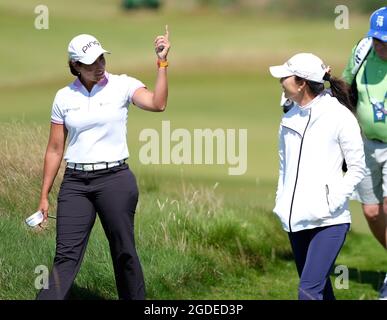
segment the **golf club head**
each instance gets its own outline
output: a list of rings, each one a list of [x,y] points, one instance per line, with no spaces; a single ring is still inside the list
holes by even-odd
[[[33,228],[40,224],[43,221],[44,217],[43,213],[41,211],[37,211],[26,219],[25,221],[28,226]]]

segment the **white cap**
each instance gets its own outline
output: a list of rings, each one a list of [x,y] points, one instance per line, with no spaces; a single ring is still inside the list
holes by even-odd
[[[300,53],[291,57],[287,62],[282,65],[278,66],[270,66],[270,72],[273,77],[280,78],[286,77],[294,75],[307,80],[316,82],[321,83],[325,83],[323,78],[327,70],[327,67],[321,59],[315,55],[310,53]]]
[[[91,65],[102,53],[110,53],[104,49],[96,38],[90,35],[86,34],[82,34],[73,38],[70,42],[68,46],[68,52],[70,61],[78,61],[84,64]]]

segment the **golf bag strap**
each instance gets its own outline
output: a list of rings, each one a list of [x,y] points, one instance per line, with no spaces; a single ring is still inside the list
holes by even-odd
[[[358,72],[370,51],[372,46],[372,37],[366,37],[359,41],[355,49],[354,58],[353,56],[354,62],[354,66],[351,71],[352,74],[354,78],[352,79],[355,79]]]

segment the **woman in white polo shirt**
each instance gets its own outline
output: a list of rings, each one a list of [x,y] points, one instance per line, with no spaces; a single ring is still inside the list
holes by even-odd
[[[167,57],[170,47],[167,27],[164,35],[156,37],[154,44],[157,57],[158,72],[154,92],[148,90],[142,82],[126,75],[116,75],[105,72],[105,53],[108,53],[94,36],[84,34],[78,35],[72,39],[68,47],[70,72],[77,77],[75,81],[58,91],[54,100],[52,110],[50,135],[44,162],[44,175],[39,208],[47,219],[49,206],[48,196],[61,163],[67,139],[67,148],[64,157],[67,164],[63,180],[58,197],[56,250],[53,267],[49,279],[48,289],[42,289],[36,299],[67,299],[72,284],[80,267],[97,211],[110,246],[119,299],[145,299],[145,288],[142,270],[135,248],[134,231],[134,218],[138,197],[138,191],[135,178],[125,161],[129,157],[126,139],[126,130],[128,106],[132,103],[145,110],[158,112],[164,110],[167,104],[168,89],[167,74]]]
[[[279,140],[280,171],[274,211],[278,216],[284,229],[288,234],[295,259],[298,273],[300,278],[298,297],[303,300],[330,300],[335,298],[329,277],[330,271],[343,244],[351,222],[350,213],[348,209],[348,200],[357,184],[361,181],[365,173],[365,165],[363,145],[359,126],[355,117],[350,110],[349,92],[343,81],[330,76],[329,70],[318,56],[308,53],[300,53],[292,57],[283,65],[271,67],[270,72],[274,77],[279,78],[285,94],[285,98],[290,99],[296,103],[283,117],[280,125]],[[348,169],[344,177],[341,169],[345,157]],[[324,81],[330,82],[330,92],[324,89]]]

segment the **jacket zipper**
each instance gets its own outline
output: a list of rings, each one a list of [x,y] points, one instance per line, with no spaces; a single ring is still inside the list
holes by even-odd
[[[309,118],[306,126],[302,137],[301,142],[298,160],[296,176],[294,188],[291,202],[289,218],[289,226],[290,234],[292,231],[291,224],[291,220],[293,204],[297,185],[299,170],[300,163],[302,150],[304,138],[305,138],[305,134],[309,124],[311,117],[311,109],[310,111]]]
[[[329,209],[329,201],[328,197],[329,193],[329,187],[326,183],[325,187],[326,189],[326,198],[328,206]]]

